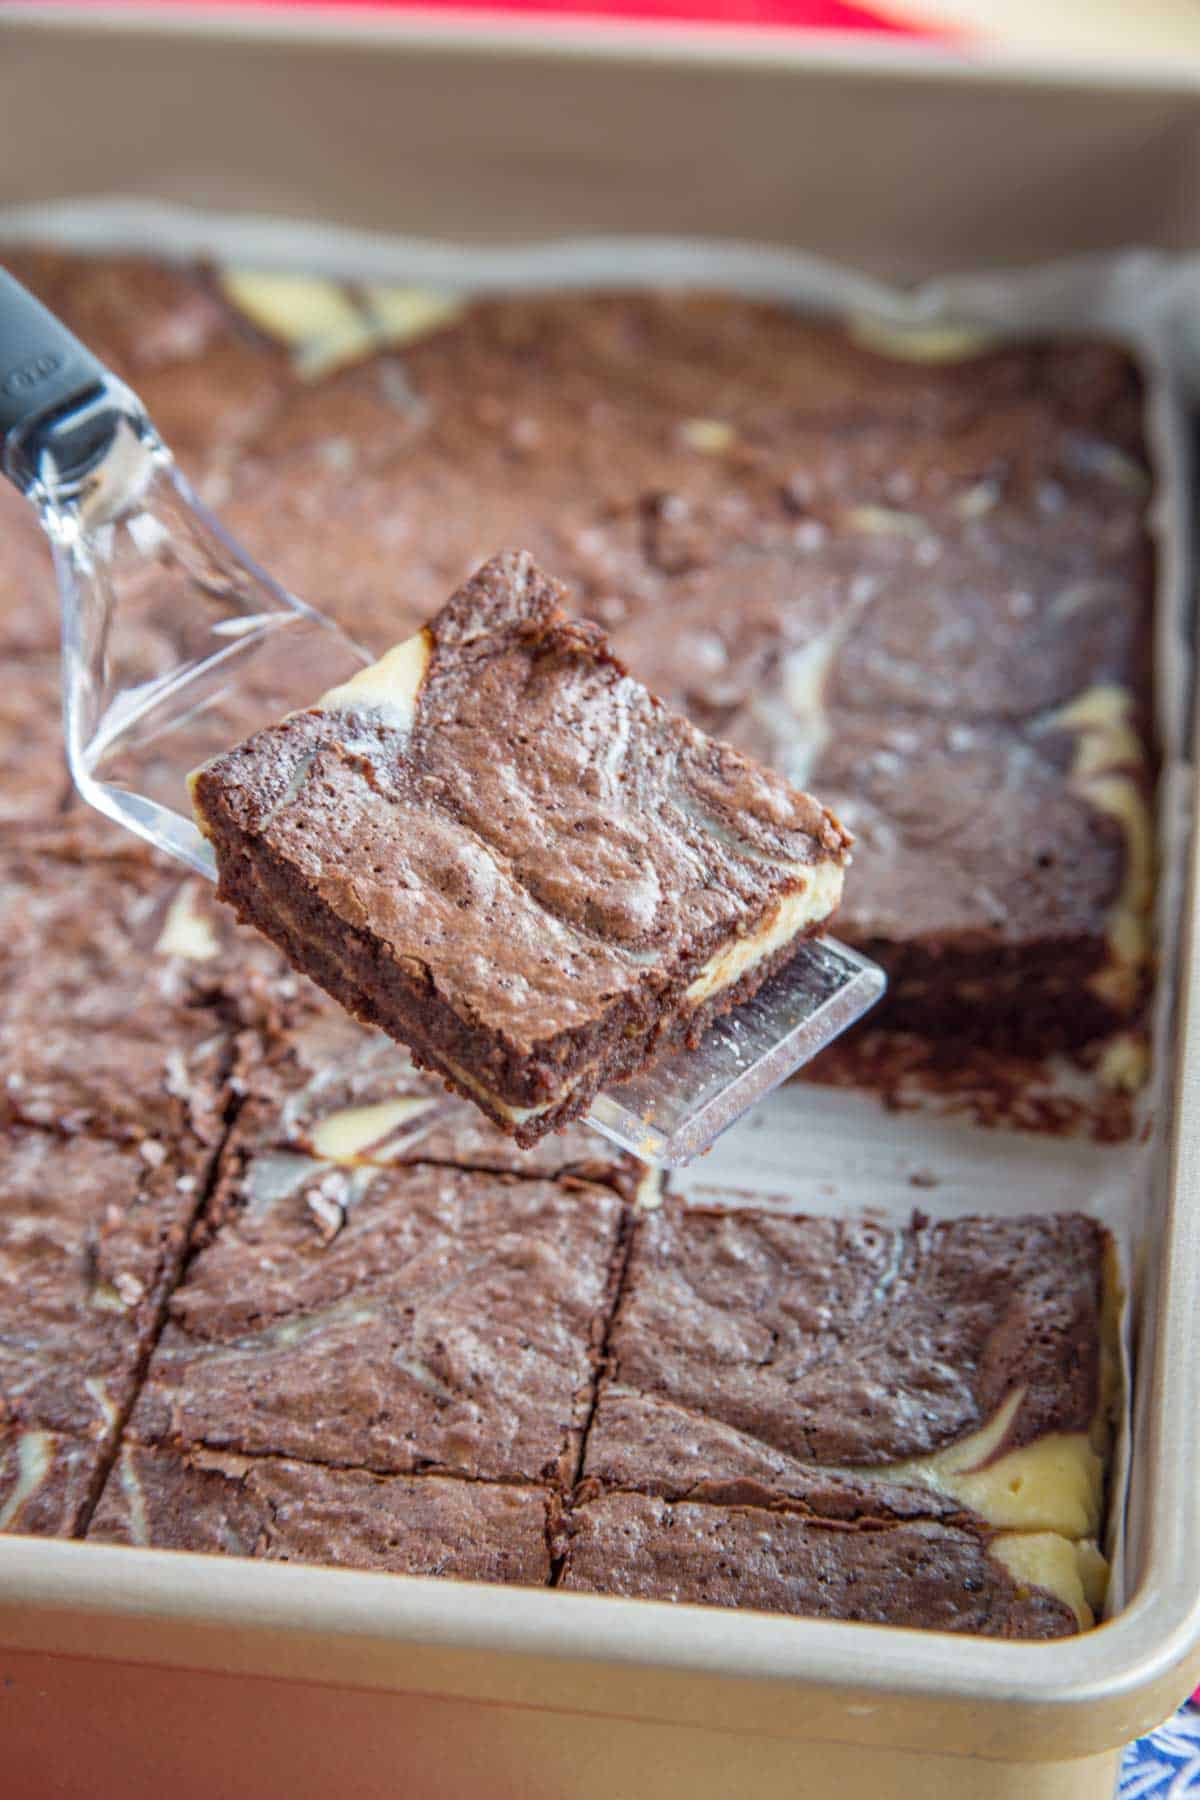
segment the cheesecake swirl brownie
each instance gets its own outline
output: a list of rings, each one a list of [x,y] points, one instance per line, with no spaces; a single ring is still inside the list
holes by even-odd
[[[1102,1226],[1080,1215],[910,1222],[799,1217],[747,1208],[668,1205],[637,1222],[608,1341],[608,1366],[588,1435],[582,1474],[563,1528],[565,1586],[1015,1636],[1057,1636],[1090,1624],[1103,1596],[1105,1571],[1099,1543],[1105,1460],[1116,1377],[1112,1247]]]
[[[220,894],[358,1017],[382,1027],[526,1145],[582,1111],[603,1084],[630,1074],[665,1046],[696,1042],[709,1020],[747,998],[832,918],[841,894],[850,837],[820,803],[668,711],[610,655],[599,629],[567,618],[563,590],[520,552],[490,561],[423,630],[339,689],[204,766],[192,779],[196,815],[217,850]]]
[[[235,1152],[178,1288],[87,1533],[92,1539],[562,1587],[569,1590],[1019,1638],[1065,1637],[1091,1624],[1102,1602],[1106,1570],[1098,1544],[1113,1376],[1111,1247],[1101,1226],[1081,1216],[882,1221],[801,1217],[729,1204],[628,1211],[610,1191],[586,1183],[424,1167],[340,1169],[251,1147]],[[26,1530],[66,1490],[69,1468],[53,1474],[60,1440],[42,1429],[22,1453],[43,1486],[25,1486]]]
[[[212,1240],[199,1250],[170,1303],[168,1318],[129,1422],[128,1439],[147,1447],[208,1450],[368,1469],[380,1474],[440,1473],[468,1479],[561,1485],[576,1464],[593,1386],[593,1357],[606,1313],[622,1204],[611,1189],[432,1166],[330,1170],[318,1162],[281,1171],[271,1158],[253,1158],[218,1189],[206,1221]]]

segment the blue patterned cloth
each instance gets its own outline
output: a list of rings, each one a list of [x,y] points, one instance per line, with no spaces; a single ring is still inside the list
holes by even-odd
[[[1193,1702],[1186,1705],[1169,1721],[1153,1733],[1130,1746],[1124,1758],[1119,1791],[1120,1800],[1200,1800],[1200,1705]]]

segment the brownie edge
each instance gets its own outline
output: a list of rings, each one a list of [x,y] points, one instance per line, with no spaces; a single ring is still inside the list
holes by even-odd
[[[388,1476],[295,1461],[149,1449],[130,1444],[119,1455],[87,1533],[89,1540],[520,1585],[545,1585],[551,1574],[546,1523],[550,1494],[541,1488],[469,1482],[432,1475]]]
[[[1012,1638],[1052,1638],[1075,1634],[1081,1622],[1069,1604],[1046,1589],[1017,1580],[975,1531],[939,1521],[913,1521],[854,1528],[755,1507],[716,1507],[625,1493],[606,1496],[575,1509],[565,1527],[561,1586],[567,1589],[841,1620]]]

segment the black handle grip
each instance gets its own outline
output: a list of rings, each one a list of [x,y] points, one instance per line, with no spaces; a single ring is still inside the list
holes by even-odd
[[[95,462],[113,433],[102,417],[103,409],[89,404],[101,397],[109,378],[104,367],[63,324],[6,271],[0,267],[0,467],[23,491],[35,477],[39,427],[83,407],[92,416],[86,430],[68,434],[68,455],[77,466],[63,473],[78,473]]]

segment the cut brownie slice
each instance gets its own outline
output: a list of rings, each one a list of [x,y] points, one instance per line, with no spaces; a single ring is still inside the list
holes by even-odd
[[[839,1527],[768,1509],[673,1503],[639,1494],[614,1494],[591,1501],[572,1512],[562,1538],[562,1587],[576,1590],[1011,1638],[1053,1638],[1072,1634],[1093,1619],[1082,1575],[1055,1552],[1055,1540],[1035,1545],[1032,1559],[1021,1539],[1009,1567],[1009,1539],[986,1542],[970,1528],[926,1521],[859,1528]]]
[[[682,1506],[631,1509],[634,1583],[649,1583],[658,1533],[688,1520],[686,1598],[724,1580],[704,1559],[730,1554],[691,1511],[694,1504],[786,1514],[806,1524],[781,1526],[762,1578],[779,1584],[776,1605],[788,1611],[788,1556],[797,1555],[801,1587],[845,1553],[851,1572],[863,1554],[858,1534],[878,1530],[904,1560],[907,1527],[929,1538],[934,1566],[944,1543],[951,1572],[991,1558],[1055,1591],[1084,1624],[1103,1589],[1099,1537],[1109,1421],[1115,1394],[1115,1278],[1110,1240],[1097,1222],[1078,1215],[887,1223],[802,1217],[744,1209],[714,1211],[669,1204],[637,1221],[608,1347],[608,1371],[589,1433],[577,1506],[606,1541],[621,1542],[623,1508],[588,1510],[614,1494],[638,1493]],[[813,1538],[815,1526],[847,1534]],[[974,1611],[958,1629],[980,1629]],[[821,1595],[798,1610],[821,1611]]]
[[[833,1471],[942,1496],[991,1514],[995,1526],[1030,1525],[1088,1537],[1098,1529],[1108,1354],[1109,1248],[1103,1227],[1080,1215],[916,1221],[908,1226],[737,1209],[712,1211],[668,1202],[660,1211],[639,1217],[609,1343],[611,1370],[589,1438],[585,1476],[682,1498],[750,1482],[779,1498],[804,1497],[813,1480]],[[1019,1486],[1007,1493],[997,1463],[1022,1457]],[[1049,1438],[1057,1453],[1042,1466],[1037,1448]]]
[[[390,1032],[524,1144],[583,1112],[602,1084],[628,1075],[667,1045],[696,1042],[709,1020],[747,998],[832,916],[840,898],[849,836],[820,804],[673,715],[625,673],[595,628],[570,622],[560,608],[565,593],[519,553],[489,562],[423,631],[346,685],[208,764],[193,777],[196,814],[217,849],[221,893],[352,1011]]]
[[[856,836],[856,879],[839,922],[844,936],[889,971],[888,1024],[945,1037],[982,1037],[999,1048],[1037,1053],[1081,1042],[1125,1023],[1144,1001],[1149,978],[1155,853],[1150,758],[1136,726],[1136,696],[1115,685],[1100,685],[1019,728],[990,723],[951,724],[921,713],[882,719],[856,712],[832,716],[813,776],[849,819]]]
[[[622,1202],[610,1189],[431,1167],[336,1169],[269,1157],[252,1158],[214,1205],[215,1236],[188,1265],[130,1422],[133,1441],[313,1460],[388,1473],[436,1472],[520,1482],[560,1479],[573,1470],[593,1390],[595,1357],[607,1308]]]
[[[550,1574],[546,1489],[470,1482],[435,1476],[385,1476],[282,1459],[254,1459],[200,1452],[194,1454],[126,1446],[121,1451],[87,1532],[89,1540],[524,1585],[546,1585]]]

